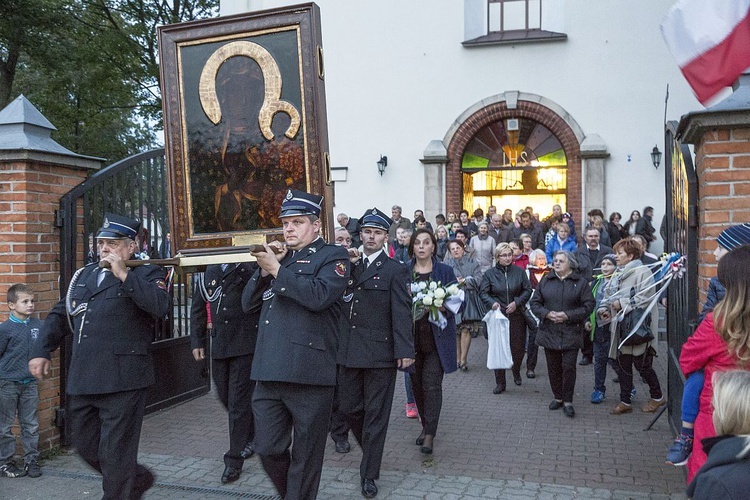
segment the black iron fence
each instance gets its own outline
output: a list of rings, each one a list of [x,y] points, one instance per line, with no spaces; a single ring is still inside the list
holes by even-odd
[[[677,122],[668,122],[665,137],[666,197],[667,237],[665,251],[678,253],[687,256],[687,271],[682,279],[674,280],[669,288],[667,314],[668,372],[669,415],[671,424],[675,430],[680,429],[681,413],[681,402],[684,385],[684,378],[679,366],[679,356],[681,348],[696,326],[697,314],[697,300],[698,214],[697,210],[698,194],[697,178],[688,146],[680,143],[676,137]]]

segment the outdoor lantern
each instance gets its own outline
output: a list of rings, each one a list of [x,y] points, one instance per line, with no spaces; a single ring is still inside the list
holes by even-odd
[[[377,163],[378,170],[381,176],[382,176],[387,165],[387,156],[380,155],[380,159]]]
[[[659,151],[658,147],[655,145],[651,153],[652,162],[654,166],[657,170],[659,166],[661,161],[662,153],[663,152]]]

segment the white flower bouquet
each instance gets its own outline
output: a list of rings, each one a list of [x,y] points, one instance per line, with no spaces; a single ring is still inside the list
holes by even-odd
[[[429,313],[429,321],[442,329],[447,325],[447,321],[440,310],[441,306],[455,314],[458,312],[464,299],[464,292],[460,287],[460,285],[455,283],[444,287],[440,282],[429,280],[427,281],[416,281],[412,282],[411,287],[413,306],[413,317],[414,321],[421,319],[424,315]]]

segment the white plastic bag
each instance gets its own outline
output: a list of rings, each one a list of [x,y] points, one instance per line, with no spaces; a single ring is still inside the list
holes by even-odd
[[[483,321],[487,324],[488,338],[487,369],[511,369],[513,362],[510,348],[509,327],[509,319],[498,309],[496,310],[491,310],[484,316]]]

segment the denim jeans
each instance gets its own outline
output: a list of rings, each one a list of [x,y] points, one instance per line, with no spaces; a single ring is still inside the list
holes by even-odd
[[[703,371],[699,370],[690,374],[687,378],[684,385],[681,409],[682,413],[682,421],[689,423],[694,423],[699,412],[699,401],[700,395],[703,389],[705,376]]]
[[[12,432],[12,427],[17,413],[21,429],[21,439],[24,451],[24,462],[35,461],[39,459],[38,443],[39,439],[37,414],[38,398],[38,384],[35,380],[25,384],[8,380],[0,380],[0,464],[6,463],[12,459],[15,453],[16,445],[15,437]]]
[[[609,362],[610,334],[609,325],[599,326],[595,329],[593,342],[594,370],[594,390],[606,393],[606,386],[605,386],[607,366]]]

